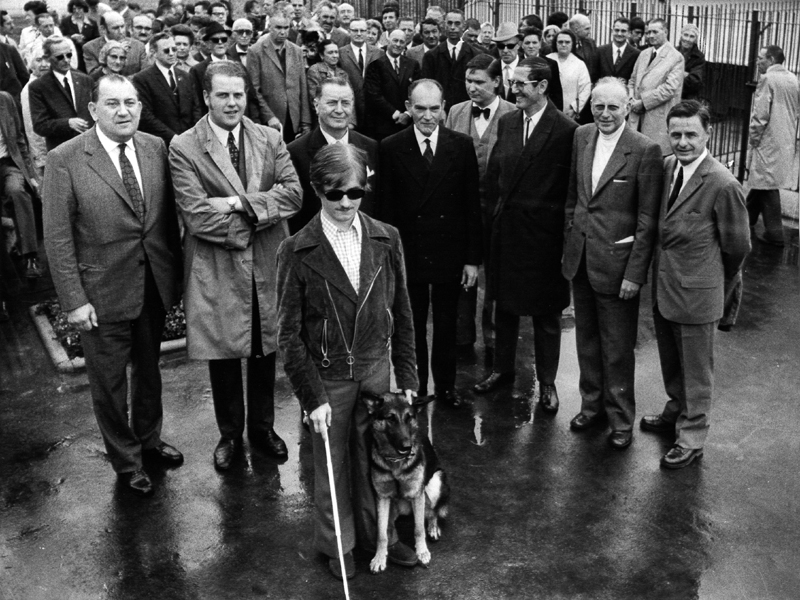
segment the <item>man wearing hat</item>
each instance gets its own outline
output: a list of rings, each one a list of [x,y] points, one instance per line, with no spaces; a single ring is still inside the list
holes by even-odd
[[[519,51],[521,39],[519,34],[517,25],[512,22],[502,22],[498,28],[495,35],[492,39],[496,46],[502,64],[501,77],[501,84],[498,90],[499,96],[503,99],[509,102],[514,103],[516,99],[514,92],[509,83],[518,64],[520,59]]]

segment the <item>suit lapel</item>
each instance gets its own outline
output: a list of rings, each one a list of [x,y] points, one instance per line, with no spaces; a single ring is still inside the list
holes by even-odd
[[[264,48],[266,54],[272,61],[275,64],[279,71],[283,73],[283,70],[275,48],[270,39],[265,39]],[[287,50],[286,54],[287,66],[287,70],[288,72],[289,61],[289,54]]]
[[[558,109],[548,101],[548,104],[543,113],[539,121],[530,135],[518,159],[511,185],[509,189],[514,189],[519,180],[524,174],[529,164],[542,150],[551,132],[555,118],[554,112]],[[524,129],[524,120],[525,116],[524,111],[520,110],[518,118],[515,119],[517,126],[516,138],[520,144]]]
[[[711,157],[710,152],[695,171],[691,178],[687,181],[673,205],[667,212],[667,216],[671,215],[675,210],[693,196],[702,185],[704,177],[708,171],[708,162]],[[670,172],[670,177],[669,182],[671,185],[672,177],[676,164]],[[669,196],[669,188],[667,185],[667,199]]]
[[[258,160],[246,159],[245,163],[246,169],[247,192],[251,193],[260,191],[264,165],[264,160]],[[255,157],[259,156],[258,132],[252,126],[249,120],[243,118],[241,125],[244,129],[243,134],[245,157]]]
[[[133,204],[125,188],[120,175],[108,154],[102,146],[94,128],[90,132],[86,137],[84,144],[84,149],[88,156],[87,160],[89,167],[97,173],[99,177],[105,181],[124,201],[135,214],[135,210]],[[144,180],[148,173],[143,170],[140,162],[140,171]]]
[[[340,262],[322,229],[321,216],[318,212],[316,218],[316,232],[319,244],[315,249],[309,252],[302,261],[354,303],[358,303],[358,296]],[[363,237],[367,233],[362,229],[362,263],[360,273],[364,270],[363,258],[363,251],[364,241]]]
[[[434,159],[431,165],[428,178],[423,195],[419,203],[419,207],[423,205],[428,201],[439,184],[445,175],[449,172],[452,161],[452,152],[450,135],[448,130],[440,126],[436,151],[434,155]]]
[[[398,154],[399,160],[404,164],[408,172],[411,173],[420,188],[424,189],[426,182],[424,175],[427,174],[427,167],[416,142],[416,138],[413,130],[414,126],[412,125],[403,130],[404,136],[404,146]]]
[[[155,179],[152,175],[159,173],[157,161],[157,155],[153,148],[147,147],[142,141],[138,135],[134,135],[134,145],[136,149],[136,157],[142,177],[143,188],[142,193],[145,206],[145,217],[146,221],[152,215],[151,206],[154,195],[154,187]]]
[[[370,230],[362,217],[358,213],[357,218],[361,219],[362,233],[361,258],[359,272],[358,306],[361,306],[366,299],[371,283],[377,272],[380,266],[384,264],[384,256],[389,247],[386,244],[372,238]]]
[[[204,142],[206,151],[217,167],[235,190],[237,194],[246,194],[239,175],[234,168],[226,148],[222,146],[207,122],[208,116],[205,116],[198,124],[198,129],[197,133],[206,139],[200,141]],[[254,156],[258,156],[257,152]]]
[[[623,125],[626,129],[623,132],[602,173],[597,186],[593,195],[597,195],[610,180],[627,164],[628,156],[631,152],[628,140],[629,137],[627,127]],[[594,133],[593,138],[595,148],[599,133]],[[590,170],[589,184],[591,187],[591,162],[588,166]],[[594,147],[591,156],[593,162],[594,152]],[[588,197],[592,197],[591,193]]]

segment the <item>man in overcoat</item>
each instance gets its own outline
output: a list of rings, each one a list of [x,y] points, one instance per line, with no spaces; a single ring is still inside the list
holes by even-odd
[[[250,444],[280,458],[287,455],[286,445],[274,431],[274,396],[277,308],[275,258],[279,244],[289,235],[286,220],[300,209],[301,187],[280,133],[244,118],[246,103],[246,73],[240,64],[228,61],[211,63],[206,71],[204,97],[210,112],[191,129],[173,139],[170,149],[170,163],[180,215],[185,225],[185,307],[189,358],[208,360],[214,406],[221,437],[213,455],[216,468],[226,471],[241,450],[245,421],[241,360],[247,358],[247,425]]]
[[[569,181],[573,136],[577,123],[562,114],[548,99],[547,90],[552,75],[548,65],[542,58],[530,58],[520,62],[513,74],[517,111],[503,116],[498,123],[498,141],[492,153],[486,177],[489,193],[499,198],[492,224],[488,292],[495,303],[496,344],[493,370],[488,377],[475,386],[475,392],[486,393],[514,380],[516,349],[521,316],[533,316],[536,377],[540,385],[540,403],[545,412],[557,412],[559,403],[555,383],[560,355],[561,313],[570,303],[569,285],[561,272],[565,206]]]

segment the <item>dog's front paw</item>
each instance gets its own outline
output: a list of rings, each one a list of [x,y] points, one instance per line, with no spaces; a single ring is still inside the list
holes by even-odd
[[[428,524],[427,533],[429,538],[434,541],[438,541],[441,536],[441,531],[439,527],[437,522],[431,522]]]
[[[417,543],[415,548],[418,559],[420,563],[426,566],[430,563],[431,558],[431,554],[424,542],[420,543]]]
[[[378,573],[385,570],[386,566],[387,552],[385,551],[382,552],[379,550],[374,557],[370,563],[370,569],[372,573]]]

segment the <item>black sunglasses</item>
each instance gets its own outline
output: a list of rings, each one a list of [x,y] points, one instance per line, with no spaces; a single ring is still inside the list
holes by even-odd
[[[72,59],[74,53],[70,52],[66,52],[68,53],[61,54],[54,56],[55,60],[59,61],[65,59]]]
[[[518,44],[518,42],[512,42],[506,43],[496,42],[496,46],[499,50],[503,50],[507,48],[511,49],[515,48]]]
[[[352,188],[348,190],[341,190],[337,189],[326,191],[324,194],[326,199],[330,201],[337,202],[341,201],[345,195],[351,200],[358,200],[364,197],[366,192],[363,188]]]
[[[224,44],[228,42],[228,38],[226,37],[213,37],[209,39],[212,43],[219,44]]]

